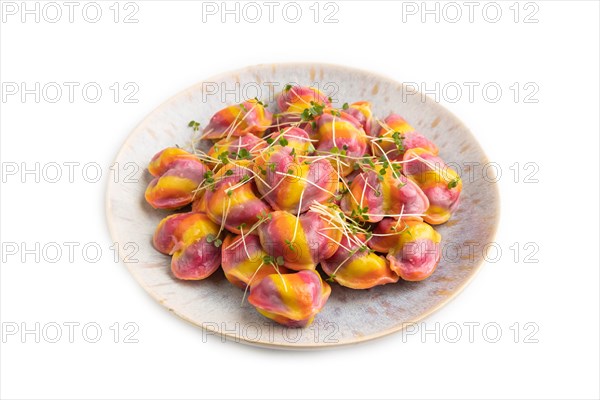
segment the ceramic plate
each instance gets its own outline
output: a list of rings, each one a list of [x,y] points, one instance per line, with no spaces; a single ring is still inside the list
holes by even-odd
[[[172,98],[152,112],[129,136],[118,153],[115,160],[123,171],[121,178],[108,184],[106,209],[109,228],[114,242],[119,244],[123,261],[135,278],[152,297],[174,314],[210,332],[227,336],[231,340],[262,346],[293,348],[314,348],[355,344],[400,331],[409,324],[421,320],[445,304],[459,293],[473,277],[482,264],[485,243],[491,242],[498,223],[499,196],[496,185],[482,174],[487,159],[480,145],[460,120],[429,98],[425,98],[395,81],[370,72],[335,65],[294,63],[290,64],[258,65],[223,74],[198,84]],[[439,145],[441,157],[462,175],[463,185],[460,206],[448,223],[434,228],[442,235],[443,256],[437,270],[430,278],[421,282],[401,282],[364,290],[351,290],[332,283],[332,296],[311,327],[303,329],[284,328],[264,318],[247,303],[241,304],[243,292],[228,282],[220,270],[204,281],[186,282],[175,279],[170,272],[170,258],[154,250],[151,241],[155,227],[168,213],[152,209],[144,200],[144,191],[151,178],[144,168],[152,156],[163,148],[177,144],[183,147],[190,145],[193,130],[187,126],[192,119],[205,124],[215,112],[227,105],[239,102],[245,97],[266,100],[274,93],[282,90],[288,82],[318,87],[332,97],[338,107],[344,102],[371,101],[375,115],[382,118],[393,112],[400,114],[418,130]],[[135,165],[140,166],[140,174],[135,175]],[[275,110],[271,98],[270,109]]]

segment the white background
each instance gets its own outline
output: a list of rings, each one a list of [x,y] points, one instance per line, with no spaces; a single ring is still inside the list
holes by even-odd
[[[57,103],[14,95],[1,100],[1,155],[4,173],[11,163],[98,162],[105,172],[99,183],[87,183],[76,168],[75,182],[35,183],[35,176],[6,176],[1,195],[2,243],[95,242],[104,249],[101,262],[85,262],[79,246],[72,263],[65,253],[58,263],[6,254],[1,270],[1,317],[3,328],[80,322],[71,344],[66,326],[58,343],[2,333],[1,356],[1,398],[154,398],[245,397],[562,398],[599,398],[598,148],[599,126],[599,4],[593,1],[573,2],[538,1],[534,6],[516,5],[521,10],[516,24],[513,2],[498,2],[503,14],[497,23],[487,22],[479,4],[470,23],[466,5],[457,3],[463,14],[460,22],[450,23],[455,11],[447,9],[446,19],[404,13],[401,2],[338,1],[337,23],[314,22],[310,2],[301,4],[303,15],[299,23],[286,22],[278,7],[272,24],[265,13],[261,22],[219,22],[220,14],[203,19],[201,2],[136,1],[138,23],[113,23],[112,2],[100,2],[104,14],[98,24],[84,21],[79,4],[70,24],[65,5],[61,22],[34,21],[34,16],[3,15],[0,44],[1,82],[47,83],[52,82],[97,82],[104,90],[98,103],[87,102],[76,88],[74,103],[69,103],[66,91]],[[329,62],[368,69],[402,81],[426,83],[429,89],[455,82],[497,83],[504,91],[496,104],[484,99],[479,88],[470,102],[466,90],[456,103],[452,94],[439,99],[471,128],[490,158],[501,166],[502,218],[496,241],[504,251],[499,262],[486,264],[473,282],[458,298],[426,320],[423,329],[454,322],[464,327],[458,344],[432,335],[396,335],[354,347],[315,352],[290,352],[260,349],[234,343],[223,343],[216,337],[203,338],[202,331],[174,317],[142,291],[121,263],[114,263],[104,216],[104,192],[111,162],[124,139],[138,122],[168,97],[211,75],[248,65],[284,61]],[[498,343],[490,343],[478,328],[470,344],[468,338],[467,322],[496,323],[503,331]],[[138,84],[137,103],[114,102],[109,86],[116,82]],[[104,334],[97,343],[87,343],[80,328],[89,321],[99,324]],[[524,183],[523,164],[537,163],[536,183]],[[538,244],[537,263],[525,263],[525,243]],[[124,324],[137,323],[136,343],[124,343]],[[537,84],[536,103],[525,103],[523,84]],[[522,172],[515,183],[514,171],[508,168],[519,161]],[[111,325],[120,323],[120,336],[115,344]],[[510,247],[517,241],[521,249],[516,261]],[[516,100],[511,86],[517,81],[522,90]],[[523,23],[534,7],[536,23]],[[540,328],[528,341],[523,337],[536,326]],[[519,323],[519,337],[515,339],[515,323]]]

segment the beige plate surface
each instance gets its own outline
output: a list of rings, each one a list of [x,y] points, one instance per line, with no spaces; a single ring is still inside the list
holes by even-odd
[[[154,250],[151,243],[152,234],[157,224],[167,213],[153,210],[144,200],[144,190],[151,177],[145,171],[138,181],[121,179],[116,183],[111,180],[107,189],[107,220],[113,240],[120,245],[124,257],[139,247],[133,258],[138,262],[125,262],[128,269],[149,294],[176,315],[196,325],[246,343],[269,347],[314,348],[354,344],[399,331],[409,323],[422,319],[445,304],[466,286],[483,262],[483,246],[492,240],[499,220],[499,197],[496,185],[482,178],[482,166],[488,161],[479,144],[469,131],[457,118],[431,99],[407,93],[402,84],[370,72],[332,65],[296,63],[254,66],[220,75],[196,85],[170,99],[155,110],[134,129],[121,148],[115,160],[123,168],[132,162],[144,168],[152,156],[164,147],[176,145],[188,146],[193,132],[187,125],[191,119],[205,124],[213,114],[225,105],[241,101],[232,92],[266,100],[272,87],[276,93],[289,82],[317,86],[337,100],[340,107],[343,102],[367,100],[372,103],[375,115],[381,118],[393,111],[403,116],[419,131],[436,142],[444,159],[463,176],[463,189],[460,206],[450,222],[436,228],[443,236],[444,256],[433,276],[421,283],[401,282],[364,290],[350,290],[333,283],[331,298],[311,327],[302,330],[282,328],[260,316],[247,302],[241,306],[242,291],[227,282],[220,270],[207,280],[195,282],[185,282],[174,279],[169,270],[169,258]],[[480,163],[470,169],[466,163]],[[474,246],[471,258],[468,248]],[[226,98],[223,89],[230,91]]]

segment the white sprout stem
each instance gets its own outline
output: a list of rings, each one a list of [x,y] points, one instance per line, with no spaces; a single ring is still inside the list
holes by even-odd
[[[309,158],[313,160],[313,161],[317,161],[323,159],[335,159],[337,163],[341,164],[345,166],[351,165],[341,160],[340,159],[338,154],[334,154],[327,152],[326,155],[320,156],[322,155],[314,156],[302,156],[305,158]],[[341,157],[348,158],[348,156],[347,156],[343,156]],[[318,151],[316,152],[322,153],[322,151]]]
[[[375,119],[378,124],[385,129],[386,129],[386,132],[383,134],[386,134],[393,130],[390,128],[388,124],[382,121],[378,118],[376,117]]]
[[[389,217],[393,218],[410,217],[422,217],[426,215],[427,214],[366,214],[366,215],[374,217],[384,217],[382,218]]]
[[[319,231],[322,231],[335,230],[339,231],[341,228],[333,226],[334,227],[328,227],[320,228]],[[357,230],[362,233],[366,233],[368,232],[362,229]]]
[[[383,154],[383,155],[391,167],[392,165],[392,163],[383,149],[375,141],[371,140],[371,143],[375,144],[380,150]],[[398,179],[400,178],[394,168],[391,168],[394,175],[396,179]]]
[[[340,177],[340,179],[343,184],[346,188],[347,192],[349,193],[353,200],[355,204],[358,204],[358,201],[354,195],[350,187],[346,181],[346,180]]]
[[[252,105],[254,106],[249,110],[245,110],[245,107],[242,102],[242,107],[240,107],[240,111],[234,120],[230,125],[229,133],[225,136],[229,139],[233,133],[252,111],[256,108],[256,104]],[[244,115],[236,125],[235,123],[243,112],[244,111],[246,111]]]
[[[194,201],[195,200],[197,195],[201,192],[203,188],[201,188],[202,184],[204,183],[205,179],[203,179],[196,188],[191,192],[193,193],[192,197],[192,201]]]
[[[341,217],[339,213],[331,211],[325,206],[313,200],[313,204],[310,207],[311,211],[315,212],[322,216],[328,216],[330,219],[330,221],[336,220],[341,226],[347,225],[346,220],[350,221],[350,224],[357,230],[364,232],[368,232],[359,226],[355,224],[357,222],[352,219],[347,217],[346,215],[342,213],[343,217]],[[339,230],[341,228],[334,228]],[[328,228],[322,228],[325,229],[330,229]]]
[[[369,183],[368,179],[363,180],[365,181],[366,186],[367,186],[374,191],[377,192],[379,191],[378,188],[376,188]]]
[[[271,193],[276,189],[277,189],[280,184],[283,183],[284,179],[281,179],[277,184],[263,195],[259,198],[262,200],[263,199]]]
[[[208,155],[208,154],[201,150],[197,149],[194,148],[194,155],[200,159],[201,160],[209,162],[219,162],[221,161],[216,158]]]
[[[307,105],[310,106],[310,103],[308,102],[298,95],[298,94],[293,87],[291,90],[291,92],[297,97],[295,98],[301,101]],[[285,102],[289,105],[287,106],[292,106],[293,104],[294,103]]]
[[[274,267],[282,282],[284,287],[284,289],[287,293],[287,286],[285,280],[280,272],[278,265],[274,262],[271,262],[271,265]]]
[[[280,116],[287,115],[300,116],[301,114],[300,112],[292,111],[284,111],[277,113],[277,115],[282,115]],[[285,103],[289,106],[291,106],[294,104],[292,103],[287,102]]]
[[[263,184],[269,188],[271,188],[271,186],[264,180],[260,177],[258,173],[256,173],[253,169],[237,164],[235,165],[237,166],[252,173],[254,177],[258,178]]]
[[[359,239],[355,235],[348,231],[348,229],[346,225],[342,225],[343,233],[346,237],[349,243],[355,242],[353,243],[360,246],[365,246],[366,244]]]
[[[344,215],[344,219],[340,218],[339,214],[335,213],[331,211],[326,207],[313,201],[313,205],[311,207],[311,211],[315,212],[321,216],[325,216],[329,217],[329,223],[333,222],[334,219],[341,226],[336,228],[346,237],[349,243],[355,242],[357,245],[364,246],[365,244],[353,235],[351,237],[347,227],[347,223],[345,221],[346,217]],[[349,251],[350,250],[343,246],[339,242],[335,242],[343,248]],[[322,234],[318,231],[317,233],[323,236],[327,236]],[[333,241],[329,236],[326,237]]]
[[[340,268],[348,261],[354,256],[353,250],[352,252],[351,250],[349,256],[340,263],[331,275],[334,280],[335,278],[335,277]]]
[[[200,140],[202,140],[206,138],[206,136],[210,135],[213,131],[214,133],[214,129],[210,129],[209,131],[205,132],[200,136]]]
[[[223,213],[221,219],[221,225],[217,235],[217,237],[219,237],[223,230],[225,225],[231,203],[231,199],[229,198],[228,197],[227,205],[225,208],[225,203],[223,203]]]
[[[286,122],[278,123],[271,125],[272,128],[278,128],[282,126],[287,127],[299,127],[303,122],[307,122],[305,121],[300,120],[298,121],[290,121]],[[294,114],[298,114],[299,116],[299,113],[292,113]]]
[[[378,234],[372,233],[371,236],[376,237],[382,237],[393,236],[398,235],[402,233],[402,231],[398,231],[398,232],[383,234]]]
[[[369,140],[377,142],[396,143],[395,142],[392,138],[388,137],[376,137]],[[391,150],[395,150],[397,149],[393,149]]]
[[[303,196],[305,192],[305,188],[304,188],[301,193],[299,201],[298,212],[295,223],[294,232],[291,241],[292,243],[295,242],[295,241],[297,234],[299,222],[299,217],[301,212]]]
[[[250,182],[250,180],[254,179],[254,176],[247,180],[241,179],[240,182],[239,182],[232,186],[229,186],[229,190],[235,191],[249,182]]]
[[[438,165],[434,164],[418,155],[419,154],[415,154],[413,159],[407,161],[411,161],[415,159],[418,159],[425,163],[428,166],[434,171],[444,176],[442,177],[448,181],[451,180],[449,175],[448,177],[448,172],[444,169]]]
[[[241,238],[245,252],[249,260],[251,257],[249,253],[245,239],[243,228],[243,226],[240,226]]]
[[[305,137],[292,135],[288,135],[287,137],[297,139],[303,141],[318,142],[318,140],[314,139],[307,138]]]
[[[360,207],[362,211],[364,199],[367,186],[367,177],[361,174],[361,176],[363,180],[364,185],[363,188],[360,203]]]
[[[265,220],[259,220],[246,232],[246,236],[248,235],[258,228]],[[228,250],[235,247],[239,246],[240,242],[241,244],[241,239],[237,239],[237,240],[230,244],[225,250]]]
[[[334,147],[337,147],[336,141],[336,137],[335,122],[336,117],[337,116],[333,115],[331,126],[332,126],[332,140]]]
[[[198,192],[203,190],[225,179],[225,177],[218,177],[216,180],[215,178],[213,183],[210,183],[203,186],[202,184],[207,180],[205,179],[203,179],[203,180],[194,191]]]
[[[259,149],[262,144],[263,146],[263,142],[260,142],[256,143],[253,147],[248,150],[251,154],[258,150]]]
[[[259,271],[264,265],[264,260],[263,260],[248,282],[244,291],[243,297],[240,305],[243,305],[248,289],[253,281],[255,277]]]
[[[397,228],[402,217],[399,217],[394,227],[394,229],[398,229]],[[403,215],[404,208],[404,204],[402,204],[401,211],[400,210],[400,215]]]
[[[320,232],[317,232],[317,234],[321,235],[321,236],[326,238],[332,242],[343,248],[343,249],[347,251],[351,251],[350,249],[343,245],[338,241],[335,240],[329,236],[324,234]]]

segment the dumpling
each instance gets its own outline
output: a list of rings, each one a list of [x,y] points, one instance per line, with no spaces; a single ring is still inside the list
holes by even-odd
[[[275,264],[271,262],[264,262],[268,257],[267,253],[262,249],[258,235],[245,235],[242,240],[242,235],[236,235],[228,234],[222,245],[222,268],[228,281],[244,290],[249,285],[257,283],[267,275],[279,273],[284,274],[290,271],[286,268]]]
[[[318,143],[316,147],[317,153],[331,153],[334,155],[329,158],[332,164],[340,176],[345,176],[350,174],[354,170],[354,166],[356,159],[363,156],[367,149],[368,138],[360,123],[348,113],[332,109],[325,109],[323,113],[317,120],[316,138],[318,139]]]
[[[403,221],[410,219],[405,217],[400,219],[388,217],[383,219],[375,225],[371,233],[371,237],[367,243],[370,248],[377,252],[386,253],[397,244],[399,236],[398,236],[401,231],[406,228],[406,224]],[[422,220],[419,218],[415,218],[413,219]]]
[[[360,123],[364,130],[367,135],[370,136],[373,130],[373,115],[371,107],[371,103],[366,101],[361,101],[350,104],[344,111],[356,119]]]
[[[393,161],[402,160],[405,151],[414,148],[424,148],[436,155],[438,154],[438,148],[434,143],[418,132],[403,118],[396,114],[390,114],[382,123],[378,133],[379,139],[374,140],[375,154],[380,156],[384,151],[388,158]]]
[[[257,283],[251,286],[248,301],[264,316],[288,327],[306,327],[312,323],[317,313],[319,313],[329,298],[331,291],[330,285],[324,282],[316,271],[306,270],[300,272],[282,275],[272,274],[265,277]]]
[[[402,174],[398,169],[393,168],[397,165],[393,163],[392,167],[377,166],[362,173],[353,179],[350,189],[342,198],[341,207],[346,214],[370,222],[377,222],[382,220],[386,215],[400,217],[400,215],[419,215],[425,212],[429,206],[429,201],[419,186]]]
[[[326,95],[317,89],[312,87],[294,86],[289,86],[284,89],[278,97],[277,100],[278,108],[282,114],[288,114],[292,113],[301,114],[304,110],[309,108],[314,104],[321,105],[327,107],[331,106],[329,99]]]
[[[277,211],[273,212],[270,219],[261,225],[258,229],[261,245],[268,254],[274,257],[283,257],[285,266],[290,269],[297,270],[315,269],[317,264],[333,255],[337,250],[342,233],[338,220],[334,220],[311,210],[298,217],[285,211]]]
[[[370,251],[365,242],[365,235],[361,234],[354,236],[344,236],[341,241],[337,251],[333,256],[321,262],[321,266],[324,272],[340,285],[354,289],[365,289],[389,283],[394,283],[398,281],[398,275],[389,268],[389,263],[385,258]]]
[[[154,233],[153,238],[153,245],[161,253],[170,255],[181,246],[184,232],[193,225],[199,221],[205,220],[201,213],[195,212],[187,212],[185,213],[178,213],[170,215],[161,220]]]
[[[243,136],[237,136],[228,138],[224,138],[214,144],[209,150],[207,154],[215,165],[224,160],[227,162],[231,161],[251,159],[255,157],[263,150],[267,147],[266,141],[250,133]]]
[[[171,147],[162,150],[153,156],[148,166],[148,170],[151,175],[155,177],[159,177],[172,168],[203,168],[204,166],[198,157],[178,147]]]
[[[200,193],[200,186],[204,179],[204,175],[207,169],[197,157],[181,149],[175,148],[167,148],[154,156],[149,165],[148,170],[155,177],[149,184],[145,192],[145,199],[152,207],[160,209],[176,209],[184,206],[192,202]]]
[[[457,173],[451,168],[447,166],[441,158],[426,150],[419,148],[415,148],[407,151],[404,155],[404,161],[403,168],[408,178],[417,183],[429,200],[429,207],[422,218],[427,222],[434,225],[442,224],[449,220],[452,214],[458,206],[460,194],[462,190],[462,181]]]
[[[387,258],[390,263],[390,268],[403,279],[409,281],[420,281],[426,279],[434,272],[441,257],[441,235],[437,232],[427,223],[415,218],[408,218],[397,221],[390,219],[383,220],[374,231],[375,235],[369,240],[369,246],[377,251],[387,252]],[[391,236],[377,236],[387,234]]]
[[[334,197],[338,188],[338,177],[330,163],[326,160],[322,159],[306,162],[304,158],[292,154],[293,148],[277,145],[264,152],[255,160],[254,171],[262,179],[256,179],[256,186],[263,198],[276,210],[288,211],[293,214],[307,211],[312,201],[324,202]]]
[[[306,131],[311,139],[314,139],[314,130],[316,127],[315,119],[321,114],[324,108],[332,106],[330,100],[323,92],[311,87],[295,86],[288,85],[277,97],[277,101],[279,112],[273,115],[274,123],[272,129],[275,133],[285,128],[293,126]]]
[[[227,107],[217,112],[211,119],[203,131],[202,137],[206,139],[219,139],[224,137],[241,136],[251,133],[259,137],[271,126],[273,117],[271,112],[267,110],[261,102],[255,99],[251,99],[240,104]]]
[[[215,174],[211,177],[202,199],[196,209],[205,209],[208,216],[215,223],[234,233],[241,234],[240,227],[245,226],[247,230],[259,220],[258,215],[267,213],[272,209],[256,195],[253,181],[255,177],[249,162],[238,161],[236,164],[230,163],[224,166]]]
[[[172,254],[171,269],[174,276],[179,279],[186,280],[200,280],[206,278],[216,271],[221,263],[221,250],[212,243],[217,239],[219,227],[210,220],[205,214],[191,212],[167,217],[160,222],[153,237],[153,242],[156,249],[166,254]]]
[[[297,127],[288,127],[278,132],[274,132],[272,136],[273,142],[276,145],[280,145],[294,149],[294,153],[300,155],[307,155],[311,146],[311,139],[306,131]]]

